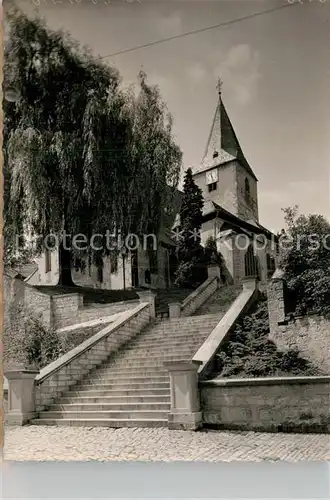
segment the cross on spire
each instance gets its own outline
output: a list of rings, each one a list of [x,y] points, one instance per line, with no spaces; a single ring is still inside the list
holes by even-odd
[[[218,91],[219,95],[221,95],[221,93],[223,82],[219,76],[217,83],[217,87],[216,87]]]

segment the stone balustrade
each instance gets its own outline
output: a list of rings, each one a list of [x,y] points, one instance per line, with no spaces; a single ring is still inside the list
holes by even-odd
[[[40,373],[22,368],[9,371],[5,373],[8,384],[8,402],[7,423],[14,425],[22,425],[33,419],[36,414],[45,409],[73,385],[80,381],[90,371],[99,365],[113,353],[141,332],[152,318],[152,305],[144,302],[131,311],[124,312],[112,323],[88,339],[41,370]]]

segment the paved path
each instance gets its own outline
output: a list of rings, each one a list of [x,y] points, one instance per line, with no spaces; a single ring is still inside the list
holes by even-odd
[[[82,461],[87,460],[116,461],[130,460],[151,461],[243,461],[284,460],[289,461],[312,460],[330,460],[330,435],[272,434],[247,432],[209,431],[198,432],[170,431],[166,429],[117,429],[77,427],[55,427],[37,426],[9,427],[5,426],[4,459],[21,461],[28,460],[42,461],[49,460]]]

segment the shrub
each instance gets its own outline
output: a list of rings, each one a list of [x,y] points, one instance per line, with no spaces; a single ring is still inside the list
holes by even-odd
[[[29,315],[25,323],[25,327],[22,345],[22,349],[26,362],[27,366],[33,366],[40,369],[55,360],[65,352],[65,347],[62,343],[60,338],[56,331],[51,329],[47,329],[39,318],[32,315]]]
[[[288,238],[290,243],[289,247],[281,248],[280,260],[279,264],[284,273],[290,295],[295,296],[295,314],[306,314],[311,311],[323,315],[330,314],[330,253],[329,249],[330,237],[330,222],[320,215],[299,215],[297,206],[284,210],[287,230],[281,232],[284,239]]]
[[[217,355],[217,368],[218,374],[222,377],[255,377],[289,375],[317,375],[317,370],[308,361],[301,357],[298,350],[290,350],[286,352],[279,351],[275,343],[268,338],[269,329],[267,304],[265,296],[263,296],[253,312],[249,315],[244,317],[233,333],[231,339]]]

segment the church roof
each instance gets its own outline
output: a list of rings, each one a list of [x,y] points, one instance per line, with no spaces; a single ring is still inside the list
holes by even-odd
[[[204,155],[201,163],[197,166],[192,168],[193,174],[203,172],[226,163],[230,161],[237,160],[253,178],[257,179],[252,169],[245,158],[228,115],[222,100],[221,94],[219,91],[219,97],[215,112]]]
[[[248,231],[254,234],[263,234],[269,237],[277,237],[273,233],[259,223],[255,221],[250,221],[248,222],[231,213],[216,203],[210,200],[204,203],[203,212],[203,216],[204,220],[209,220],[218,217],[227,222],[231,227],[236,228],[240,228]]]

